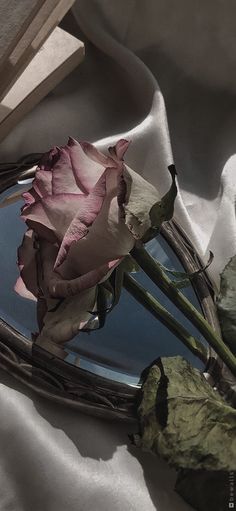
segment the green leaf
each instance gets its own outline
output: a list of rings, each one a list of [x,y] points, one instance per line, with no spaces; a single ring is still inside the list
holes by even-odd
[[[172,219],[174,208],[174,201],[177,195],[176,176],[176,172],[174,164],[168,167],[172,177],[172,183],[170,189],[161,199],[157,189],[153,185],[148,182],[141,176],[128,167],[124,165],[120,186],[120,191],[118,195],[118,202],[124,217],[125,223],[135,239],[144,241],[145,242],[151,239],[157,234],[163,221]]]
[[[202,374],[181,357],[177,356],[159,359],[155,363],[149,370],[142,388],[142,399],[138,411],[140,422],[141,434],[134,438],[136,444],[157,454],[165,459],[176,468],[218,470],[236,470],[236,411],[227,404],[217,392],[207,382]]]
[[[173,215],[174,211],[174,202],[177,195],[176,176],[176,170],[174,165],[170,165],[168,168],[171,174],[172,179],[172,183],[170,188],[168,192],[164,195],[160,201],[153,205],[149,213],[151,221],[152,227],[159,229],[163,221],[166,221],[171,219]]]
[[[150,240],[157,235],[163,222],[169,220],[173,217],[174,209],[174,202],[178,192],[176,184],[176,170],[174,165],[170,165],[168,168],[171,174],[172,179],[172,183],[170,188],[166,194],[162,197],[160,201],[155,202],[155,203],[151,208],[149,214],[151,226],[149,230],[145,234],[143,238],[143,242],[145,243]]]
[[[226,266],[221,274],[220,292],[217,301],[217,308],[221,329],[222,334],[224,341],[236,356],[236,255],[231,258],[229,262]]]

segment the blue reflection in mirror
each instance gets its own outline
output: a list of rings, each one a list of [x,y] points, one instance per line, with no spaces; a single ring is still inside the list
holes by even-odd
[[[107,317],[104,328],[88,333],[82,332],[64,346],[66,352],[64,361],[105,377],[131,384],[137,384],[142,370],[159,356],[170,356],[181,355],[187,359],[196,367],[203,368],[203,364],[163,325],[130,296],[127,291],[123,289],[120,302]],[[38,331],[36,316],[36,303],[18,296],[14,290],[14,285],[18,276],[18,268],[16,263],[18,247],[21,243],[25,230],[25,225],[19,216],[22,201],[20,198],[15,202],[0,208],[1,237],[0,242],[1,279],[0,294],[0,317],[19,332],[31,340],[31,334]],[[183,315],[141,270],[132,275],[147,289],[196,337],[200,338],[199,333]],[[162,236],[158,236],[147,244],[146,247],[152,256],[158,259],[164,266],[177,271],[184,271],[182,265],[174,252]],[[182,291],[199,311],[201,308],[193,288],[189,286]],[[22,188],[18,185],[1,194],[1,203],[8,197]]]

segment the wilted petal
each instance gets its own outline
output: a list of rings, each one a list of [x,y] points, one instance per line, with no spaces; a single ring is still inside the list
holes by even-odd
[[[37,268],[38,272],[38,277],[40,284],[40,286],[43,292],[44,296],[48,297],[50,296],[49,289],[49,282],[55,278],[55,275],[53,270],[58,251],[58,247],[56,245],[49,242],[43,239],[40,239],[39,250],[38,261],[39,263]]]
[[[26,220],[26,225],[27,223],[28,228],[34,230],[34,231],[38,236],[38,237],[46,240],[52,243],[56,243],[58,241],[57,238],[57,237],[54,231],[42,224],[32,220]]]
[[[53,225],[50,221],[46,213],[41,201],[40,202],[38,201],[23,209],[21,214],[21,218],[26,221],[28,225],[31,223],[32,227],[35,231],[35,232],[39,234],[37,228],[37,224],[39,227],[44,226],[50,231],[53,233],[55,232],[55,229]]]
[[[78,202],[78,206],[77,213],[70,225],[63,239],[57,258],[55,265],[55,268],[61,265],[63,262],[72,243],[78,241],[86,235],[88,231],[88,228],[93,222],[96,218],[102,206],[103,202],[106,192],[106,177],[109,170],[108,168],[102,175],[89,195],[82,196]]]
[[[46,171],[50,171],[53,167],[57,161],[59,157],[59,148],[55,147],[54,146],[51,150],[43,154],[43,155],[39,163],[39,169]]]
[[[33,294],[27,289],[25,284],[22,278],[20,277],[19,276],[15,284],[14,289],[18,295],[19,295],[24,298],[34,300],[32,301],[37,301],[37,299],[34,294]]]
[[[32,230],[29,230],[25,233],[22,244],[18,250],[18,264],[20,272],[20,276],[17,281],[15,285],[15,291],[22,296],[33,299],[33,300],[37,298],[38,292],[36,257],[37,250],[34,245],[35,241],[35,237]]]
[[[88,229],[84,223],[80,222],[79,218],[75,218],[77,219],[74,219],[64,237],[55,263],[55,269],[61,265],[64,261],[66,257],[71,245],[77,241],[83,238],[88,233]]]
[[[99,163],[105,167],[110,167],[114,166],[114,162],[112,158],[108,156],[105,155],[96,149],[96,147],[92,144],[86,141],[81,141],[80,144],[85,154],[94,161],[98,163]]]
[[[39,169],[37,170],[36,171],[35,178],[33,182],[33,188],[41,198],[52,194],[52,172]]]
[[[87,236],[75,245],[74,256],[76,256],[76,247],[77,249],[77,257],[74,258],[77,260],[77,266],[82,273],[102,264],[109,260],[115,260],[128,254],[133,247],[135,242],[134,238],[123,221],[121,221],[119,207],[117,201],[117,197],[107,195],[100,213],[92,225]]]
[[[84,291],[72,297],[70,297],[62,301],[57,308],[50,312],[49,310],[44,317],[44,325],[42,330],[36,341],[37,344],[44,343],[45,340],[59,344],[65,343],[73,338],[94,316],[90,312],[94,310],[96,302],[96,287]]]
[[[114,159],[123,160],[124,155],[128,148],[130,144],[130,141],[128,141],[125,139],[121,139],[115,144],[117,145],[109,147],[109,151],[111,155]]]
[[[76,214],[81,200],[85,199],[83,195],[70,194],[60,194],[46,197],[41,199],[42,200],[23,210],[22,217],[27,223],[32,222],[36,222],[35,227],[37,233],[37,224],[44,226],[55,234],[58,240],[62,240],[69,226]]]
[[[68,151],[64,148],[59,150],[59,157],[53,168],[52,177],[52,190],[53,194],[69,193],[73,193],[77,194],[81,192],[76,182],[74,174],[72,169],[70,156]]]
[[[113,170],[107,176],[106,186],[108,191],[99,214],[89,229],[88,234],[77,242],[72,244],[65,260],[58,270],[64,279],[71,278],[71,275],[88,273],[89,271],[105,264],[109,261],[115,260],[128,254],[133,247],[135,242],[134,238],[125,224],[124,220],[120,219],[120,209],[118,205],[116,194],[116,187],[114,185],[117,181],[117,171]]]
[[[119,263],[121,259],[116,259],[118,260],[111,261],[84,274],[74,279],[70,280],[64,280],[58,275],[55,279],[50,281],[49,290],[51,296],[56,298],[63,297],[73,296],[85,290],[93,287],[100,282],[103,281],[104,277],[108,277],[110,273]]]
[[[85,193],[87,193],[91,191],[100,177],[104,170],[104,165],[96,162],[92,159],[88,157],[79,143],[74,139],[70,137],[67,146],[68,150],[71,160],[72,167],[77,184],[80,189]]]
[[[22,211],[29,206],[33,204],[40,199],[40,197],[38,193],[33,189],[35,188],[31,188],[30,190],[23,193],[22,196],[25,202],[26,203],[22,206],[21,211]]]

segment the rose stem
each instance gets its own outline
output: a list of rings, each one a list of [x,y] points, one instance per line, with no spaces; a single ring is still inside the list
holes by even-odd
[[[230,369],[236,377],[236,358],[220,337],[215,332],[203,316],[180,291],[179,289],[175,287],[171,280],[160,267],[153,257],[147,252],[143,246],[139,247],[135,246],[131,252],[132,257],[136,260],[139,265],[149,277],[161,290],[179,309],[194,325],[200,332],[223,361]]]
[[[179,338],[192,353],[205,363],[207,362],[207,351],[203,344],[192,336],[153,296],[132,277],[126,273],[124,273],[123,285],[126,290],[155,317],[162,323],[174,334]]]

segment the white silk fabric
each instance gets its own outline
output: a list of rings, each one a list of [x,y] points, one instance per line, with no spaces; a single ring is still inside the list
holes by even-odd
[[[170,182],[167,166],[174,162],[178,173],[179,196],[176,202],[175,217],[192,241],[205,262],[211,249],[214,254],[214,260],[209,270],[214,286],[218,288],[220,272],[231,256],[236,253],[236,232],[235,225],[236,161],[235,108],[236,103],[235,32],[236,5],[233,1],[209,0],[198,2],[189,0],[77,0],[73,9],[75,20],[68,17],[65,23],[70,31],[86,41],[86,60],[24,119],[0,146],[0,161],[13,161],[26,153],[46,151],[50,146],[64,144],[69,134],[80,140],[91,140],[102,150],[122,136],[132,141],[127,154],[127,163],[157,187],[161,195],[167,190]],[[127,435],[135,430],[133,426],[105,421],[86,416],[46,401],[31,393],[10,377],[1,372],[0,397],[0,511],[186,511],[191,509],[174,491],[175,472],[158,459],[131,446]]]

